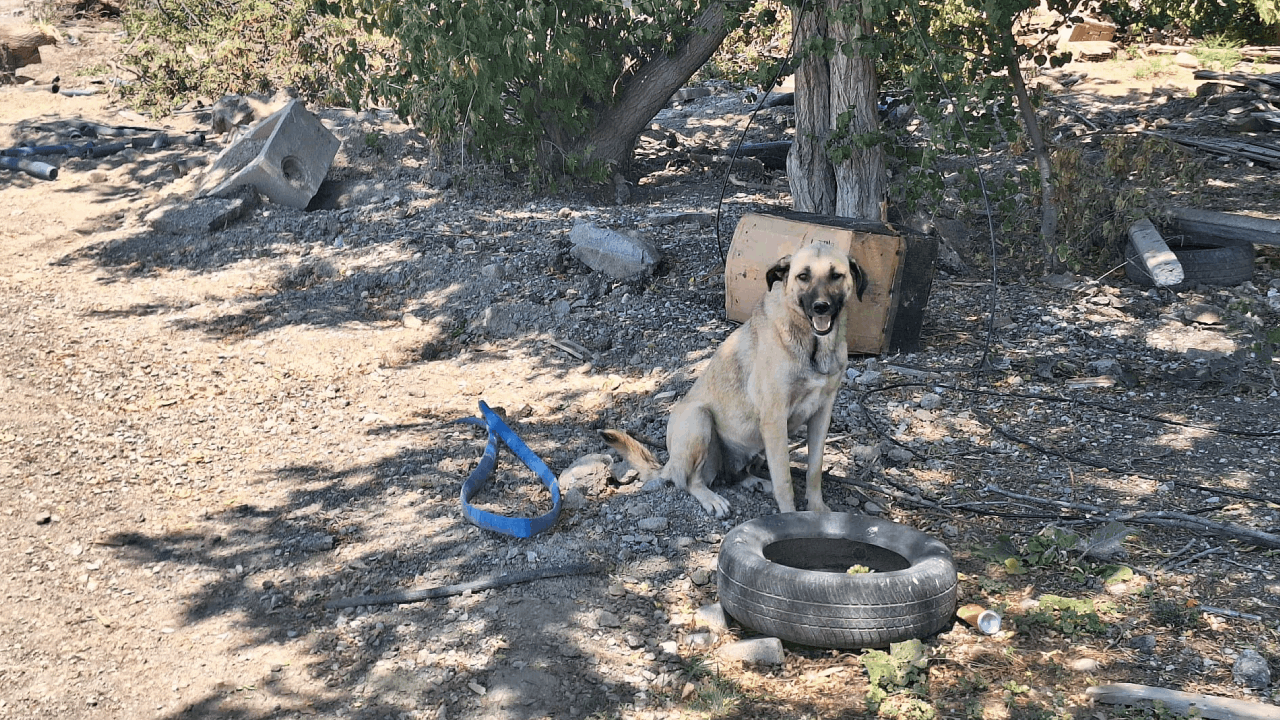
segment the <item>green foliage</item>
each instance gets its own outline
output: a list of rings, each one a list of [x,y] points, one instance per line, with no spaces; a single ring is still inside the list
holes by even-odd
[[[1029,48],[1015,41],[1014,26],[1019,17],[1040,7],[1034,0],[937,0],[921,3],[902,0],[871,0],[861,6],[874,33],[854,43],[812,42],[804,51],[826,54],[859,52],[875,58],[877,75],[885,91],[911,105],[917,117],[909,123],[888,123],[875,138],[865,133],[851,137],[838,121],[828,146],[829,157],[839,162],[864,142],[881,142],[889,155],[893,179],[888,198],[907,215],[920,206],[931,208],[941,204],[947,187],[937,163],[947,156],[976,156],[1003,147],[1021,152],[1026,150],[1010,71],[1028,64],[1057,67],[1067,62],[1069,56],[1053,54],[1043,47]],[[959,188],[962,200],[980,205],[990,202],[1006,237],[1037,231],[1040,220],[1027,196],[1038,193],[1039,173],[1018,169],[1001,177],[987,173],[980,184],[975,172],[962,170],[964,182]],[[1048,5],[1065,15],[1069,9],[1066,0],[1053,0]],[[860,5],[846,3],[844,9]]]
[[[1059,148],[1052,157],[1054,183],[1059,206],[1061,241],[1068,254],[1068,264],[1074,272],[1104,273],[1124,262],[1121,253],[1128,226],[1145,215],[1156,222],[1167,216],[1175,193],[1185,194],[1178,202],[1194,206],[1203,173],[1203,160],[1169,141],[1148,136],[1112,135],[1104,138],[1099,149],[1076,142]]]
[[[1274,367],[1273,359],[1280,355],[1280,328],[1271,327],[1269,328],[1260,328],[1251,332],[1252,341],[1249,346],[1251,351],[1255,354],[1260,364],[1267,369],[1271,377],[1271,383],[1273,388],[1278,385]]]
[[[1230,70],[1244,58],[1238,49],[1244,45],[1243,41],[1229,38],[1224,34],[1207,36],[1200,45],[1195,48],[1190,52],[1204,65],[1212,69],[1225,72]]]
[[[540,157],[557,156],[565,158],[592,127],[599,110],[613,102],[636,67],[678,46],[708,1],[704,0],[633,0],[606,4],[588,0],[518,3],[507,0],[473,0],[465,3],[385,0],[317,0],[317,7],[323,14],[352,19],[363,32],[395,41],[390,52],[349,40],[339,53],[337,67],[344,91],[352,105],[388,104],[427,133],[440,138],[466,140],[485,157],[531,168]]]
[[[928,662],[922,641],[915,639],[889,645],[889,652],[878,650],[866,650],[860,658],[868,674],[870,687],[866,699],[868,711],[877,713],[881,716],[914,720],[932,720],[935,716],[932,706],[916,697],[927,691],[927,674]]]
[[[1106,632],[1106,625],[1099,615],[1098,610],[1109,611],[1114,609],[1109,603],[1100,608],[1096,608],[1093,599],[1074,599],[1048,594],[1040,596],[1037,608],[1028,613],[1024,618],[1028,623],[1045,627],[1071,637],[1083,634],[1101,635]]]
[[[139,76],[139,81],[120,89],[123,96],[137,107],[163,114],[198,96],[216,98],[228,93],[270,93],[289,86],[306,96],[323,98],[332,81],[326,60],[334,38],[349,30],[334,20],[322,21],[311,11],[309,0],[226,0],[156,0],[146,3],[128,3],[121,22],[131,40],[123,63]]]
[[[1280,4],[1275,0],[1141,0],[1134,2],[1127,0],[1108,0],[1100,6],[1100,11],[1111,15],[1120,27],[1148,27],[1186,36],[1199,37],[1216,34],[1229,36],[1239,40],[1265,42],[1273,38],[1274,29],[1266,26],[1280,23]]]
[[[1028,540],[1026,551],[1026,561],[1033,566],[1044,567],[1064,564],[1072,559],[1072,552],[1080,546],[1080,538],[1075,533],[1056,527],[1048,526]]]
[[[1149,58],[1134,69],[1134,77],[1137,79],[1144,79],[1172,74],[1175,72],[1174,65],[1169,58],[1162,56],[1156,56]]]
[[[730,32],[715,55],[702,71],[710,77],[723,78],[735,83],[763,87],[774,79],[780,63],[787,61],[784,55],[788,51],[792,32],[791,15],[780,0],[755,0],[743,15],[742,23]]]
[[[1259,15],[1260,20],[1265,24],[1271,26],[1280,26],[1280,0],[1253,0],[1255,8]]]

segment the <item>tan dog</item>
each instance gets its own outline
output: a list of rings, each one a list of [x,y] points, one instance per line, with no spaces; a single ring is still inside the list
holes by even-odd
[[[746,475],[745,468],[761,451],[765,453],[773,490],[780,512],[796,511],[789,464],[788,435],[807,425],[807,507],[815,511],[830,511],[822,498],[822,455],[837,391],[847,364],[846,323],[847,301],[854,293],[860,301],[868,282],[856,262],[828,243],[814,243],[780,260],[765,273],[769,290],[750,318],[718,348],[707,368],[688,393],[672,410],[667,430],[668,463],[661,467],[650,451],[626,433],[615,430],[601,431],[602,438],[641,473],[642,482],[659,476],[692,493],[707,511],[724,518],[729,510],[729,502],[708,488],[718,476],[736,480]]]

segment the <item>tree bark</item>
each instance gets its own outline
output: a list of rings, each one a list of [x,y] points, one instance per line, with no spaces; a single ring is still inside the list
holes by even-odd
[[[826,153],[826,145],[831,132],[830,91],[830,71],[827,60],[816,53],[808,53],[802,59],[795,73],[795,140],[787,159],[787,173],[792,196],[793,209],[797,211],[830,215],[835,213],[837,188],[834,169]],[[794,45],[803,48],[805,39],[826,37],[828,30],[825,15],[820,10],[808,12],[798,17],[793,13]]]
[[[693,31],[673,54],[658,57],[646,63],[625,84],[617,101],[601,112],[594,127],[585,137],[571,144],[574,150],[588,150],[589,159],[613,164],[620,169],[629,166],[639,135],[670,98],[715,52],[728,33],[723,2],[712,2],[693,24]]]
[[[884,149],[880,142],[865,142],[878,135],[877,86],[873,59],[862,55],[856,42],[871,31],[863,19],[849,23],[828,20],[821,7],[796,21],[796,43],[803,48],[807,39],[824,37],[835,41],[835,53],[829,58],[818,52],[810,52],[803,58],[796,76],[796,140],[788,160],[788,173],[795,210],[879,221],[883,220],[886,183]],[[829,146],[833,135],[842,138],[841,151],[848,151],[849,157],[837,163],[832,163]],[[833,12],[846,0],[826,0],[826,10]]]

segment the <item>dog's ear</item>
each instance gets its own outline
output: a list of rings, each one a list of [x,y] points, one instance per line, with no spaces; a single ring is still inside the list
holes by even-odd
[[[777,282],[785,280],[789,272],[792,256],[788,255],[781,258],[771,267],[766,272],[765,276],[768,290],[771,290],[773,285]]]
[[[849,266],[854,283],[856,295],[859,301],[861,301],[868,284],[866,275],[854,259],[850,256],[848,259]]]

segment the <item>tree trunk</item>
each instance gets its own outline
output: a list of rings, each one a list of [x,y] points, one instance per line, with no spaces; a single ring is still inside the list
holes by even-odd
[[[871,31],[864,22],[846,23],[827,20],[821,8],[796,21],[796,44],[802,47],[809,38],[828,38],[836,42],[834,54],[829,58],[818,52],[810,52],[803,58],[796,76],[796,140],[788,160],[788,173],[795,210],[879,221],[883,219],[887,182],[884,169],[884,150],[878,139],[877,87],[873,59],[861,55],[856,41]],[[840,138],[838,150],[848,158],[832,163],[829,146],[833,136]],[[835,11],[845,0],[826,0],[828,11]]]
[[[826,153],[826,144],[831,132],[830,111],[830,71],[827,60],[816,53],[809,53],[803,57],[795,73],[795,140],[787,160],[787,172],[794,210],[827,215],[835,214],[837,188],[834,169]],[[794,45],[801,48],[805,39],[826,37],[828,31],[824,12],[810,11],[798,17],[793,13]]]
[[[1040,176],[1042,199],[1041,237],[1046,259],[1046,269],[1050,274],[1060,272],[1064,265],[1058,256],[1056,248],[1057,244],[1056,234],[1058,219],[1058,209],[1053,185],[1051,164],[1048,150],[1039,127],[1035,109],[1030,100],[1021,72],[1017,57],[1011,51],[1007,58],[1008,70],[1018,104],[1022,120],[1032,146]]]
[[[638,72],[627,80],[617,100],[600,113],[594,128],[583,138],[569,145],[574,150],[589,151],[589,159],[613,164],[620,169],[629,166],[638,137],[657,113],[681,86],[710,59],[728,33],[723,2],[712,2],[693,24],[693,31],[673,54],[658,57],[644,64]]]
[[[56,44],[56,38],[34,25],[14,20],[0,20],[0,70],[10,71],[23,66],[40,62],[39,47]]]

